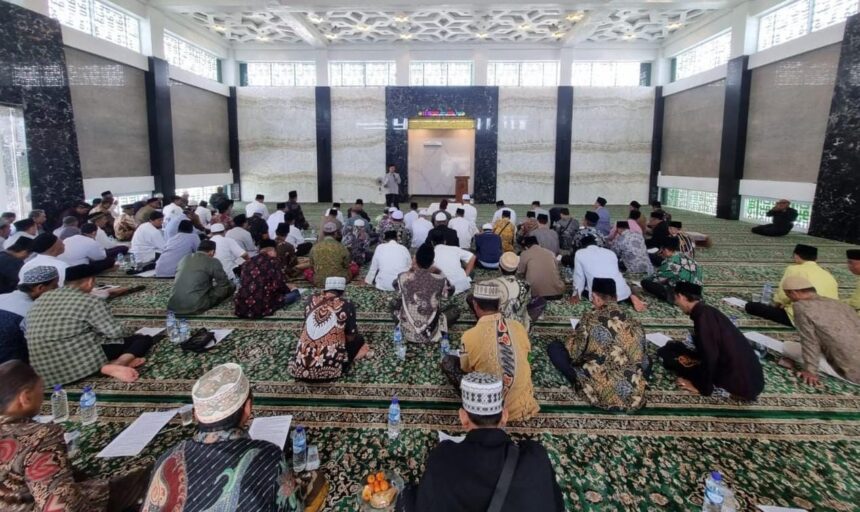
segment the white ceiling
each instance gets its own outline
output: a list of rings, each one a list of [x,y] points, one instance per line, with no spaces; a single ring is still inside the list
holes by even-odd
[[[659,44],[672,34],[692,29],[743,0],[685,1],[662,0],[626,1],[621,0],[579,1],[551,4],[508,4],[483,0],[424,8],[420,6],[381,0],[359,2],[320,0],[306,0],[301,5],[283,0],[152,0],[152,3],[222,37],[237,49],[247,43],[256,45],[267,43],[279,47],[342,47],[346,45],[408,45],[414,43],[470,43],[474,44],[513,43],[531,43],[554,46],[601,43]]]

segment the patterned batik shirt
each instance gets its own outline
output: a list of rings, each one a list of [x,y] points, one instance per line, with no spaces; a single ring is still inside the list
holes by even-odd
[[[510,252],[514,251],[514,244],[516,229],[509,219],[502,218],[495,221],[493,228],[494,233],[500,236],[502,244],[502,252]]]
[[[366,228],[347,224],[344,228],[344,233],[342,243],[349,251],[351,261],[359,265],[362,265],[367,262],[370,242],[370,238]]]
[[[297,379],[314,381],[338,379],[342,374],[349,360],[346,348],[347,337],[357,335],[357,326],[355,308],[351,302],[336,296],[327,296],[324,292],[310,297],[305,307],[305,324],[299,340],[295,357],[289,362],[288,369],[290,375]]]
[[[222,224],[224,227],[224,231],[225,233],[234,227],[235,227],[232,217],[226,213],[222,214],[217,212],[212,215],[210,222],[210,226],[216,224]]]
[[[442,299],[448,297],[453,288],[443,274],[430,272],[426,269],[419,269],[401,273],[393,284],[395,291],[399,294],[397,299],[400,303],[397,319],[400,323],[405,340],[411,343],[429,343],[441,340],[441,332],[447,332],[446,316],[440,314],[440,307]]]
[[[315,244],[310,251],[309,258],[314,271],[314,285],[319,288],[324,286],[326,278],[335,276],[345,278],[349,282],[350,274],[349,270],[350,262],[350,255],[348,250],[339,242],[332,238],[327,236],[321,241]]]
[[[122,343],[122,324],[112,316],[105,300],[86,294],[74,287],[64,287],[49,292],[39,297],[27,316],[27,341],[30,354],[30,363],[47,385],[66,384],[98,372],[107,361],[101,344]]]
[[[242,318],[261,318],[271,315],[284,304],[284,295],[289,292],[285,277],[280,267],[278,257],[271,257],[262,252],[242,265],[242,269],[239,288],[234,298],[234,308],[236,316]]]
[[[598,231],[596,227],[590,226],[584,226],[573,235],[572,244],[573,249],[577,250],[582,248],[582,241],[585,237],[590,236],[594,237],[597,246],[603,248],[607,248],[608,244],[603,234]]]
[[[613,250],[618,256],[619,260],[624,264],[627,272],[651,274],[654,269],[649,257],[643,236],[639,233],[628,230],[617,236],[611,245]]]
[[[386,229],[388,231],[395,231],[397,234],[397,242],[409,249],[411,245],[411,233],[402,222],[397,222],[391,221],[388,225]],[[380,234],[381,239],[384,239],[384,232],[381,231]]]
[[[574,333],[566,343],[577,377],[576,384],[591,405],[608,410],[629,412],[640,408],[645,404],[646,374],[649,367],[649,360],[645,350],[645,333],[640,323],[626,314],[616,302],[609,302],[604,307],[591,310],[584,314]]]
[[[579,224],[577,220],[571,217],[570,218],[557,220],[553,227],[559,236],[560,249],[570,251],[573,247],[573,237],[579,228]]]
[[[297,486],[292,473],[287,466],[283,451],[271,442],[250,439],[245,430],[236,428],[228,430],[198,433],[190,440],[183,441],[160,457],[153,473],[142,512],[226,512],[231,511],[254,512],[295,512],[303,509],[296,492]]]
[[[78,482],[74,481],[72,465],[67,455],[63,429],[58,425],[37,423],[28,418],[18,418],[0,415],[0,509],[4,512],[31,512],[35,511],[86,512],[104,511],[107,505],[109,490],[107,481],[97,480]]]
[[[295,267],[298,263],[298,259],[295,248],[293,245],[286,241],[286,237],[276,237],[276,252],[281,270],[286,278],[296,277],[299,273]]]
[[[702,270],[698,265],[696,261],[680,252],[675,252],[671,257],[664,259],[662,263],[655,273],[655,277],[664,284],[673,286],[679,281],[683,281],[699,285],[703,285]]]
[[[679,239],[680,252],[681,252],[690,258],[695,258],[695,243],[690,236],[682,232],[678,232],[676,235],[672,235]]]
[[[500,305],[500,311],[506,319],[516,320],[522,323],[527,331],[530,327],[530,319],[527,308],[531,298],[531,289],[529,284],[525,280],[513,275],[504,275],[504,276],[486,281],[486,284],[495,284],[501,292]]]

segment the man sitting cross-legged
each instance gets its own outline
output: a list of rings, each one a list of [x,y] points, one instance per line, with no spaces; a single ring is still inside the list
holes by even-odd
[[[222,264],[215,258],[216,248],[216,242],[209,240],[200,241],[197,252],[186,256],[180,261],[174,282],[172,294],[167,305],[168,309],[180,315],[185,315],[199,313],[211,308],[233,295],[234,289],[232,282],[224,271]]]
[[[355,306],[343,297],[346,287],[346,279],[342,277],[328,277],[325,282],[323,292],[311,296],[305,307],[305,324],[298,342],[295,356],[289,362],[288,368],[289,374],[298,380],[309,381],[327,381],[339,378],[345,373],[354,360],[373,355],[362,335],[358,332]]]
[[[569,302],[573,304],[578,304],[581,298],[588,298],[592,283],[595,278],[599,277],[612,279],[615,283],[618,301],[632,305],[639,312],[644,311],[646,306],[631,290],[620,271],[616,254],[610,250],[596,246],[593,237],[589,236],[581,241],[582,249],[575,254],[574,261],[573,292]]]
[[[519,321],[529,332],[532,320],[536,322],[546,307],[546,300],[542,297],[532,297],[530,284],[516,274],[520,259],[514,252],[505,252],[500,259],[499,268],[503,276],[481,282],[497,286],[500,294],[500,311],[505,318]],[[475,314],[472,294],[467,294],[466,302]]]
[[[660,299],[670,303],[674,303],[673,288],[679,282],[686,282],[694,284],[700,287],[703,285],[701,268],[696,261],[680,252],[680,244],[678,238],[671,237],[664,239],[659,253],[663,261],[653,274],[642,280],[641,285],[644,290]]]
[[[51,385],[70,383],[99,372],[125,382],[132,382],[138,379],[138,372],[134,369],[145,363],[144,357],[155,341],[151,336],[138,335],[123,338],[122,324],[113,317],[105,301],[90,294],[95,284],[96,269],[89,265],[78,265],[66,269],[66,286],[41,295],[27,315],[27,341],[31,363],[36,371]]]
[[[473,307],[478,318],[477,324],[462,335],[462,352],[460,356],[448,355],[442,361],[442,370],[451,383],[457,388],[464,374],[477,371],[491,374],[501,378],[504,383],[504,393],[512,421],[526,420],[536,416],[540,409],[534,395],[530,364],[528,358],[531,346],[525,327],[519,321],[504,318],[499,311],[500,292],[496,285],[479,283],[473,287]]]
[[[467,432],[464,440],[459,443],[448,440],[440,442],[428,456],[425,471],[416,486],[408,486],[398,499],[397,509],[409,512],[427,512],[448,511],[481,512],[489,510],[557,512],[564,510],[563,498],[550,460],[544,448],[536,441],[524,440],[515,443],[504,430],[508,419],[508,408],[503,401],[503,382],[498,376],[475,372],[464,376],[459,387],[462,397],[462,406],[459,411],[460,423]]]
[[[322,287],[329,277],[342,277],[349,282],[359,273],[359,266],[351,261],[349,251],[336,237],[340,236],[337,225],[333,222],[325,222],[321,234],[322,239],[314,245],[309,254],[309,261],[312,267],[304,271],[305,278],[317,287]]]
[[[375,285],[377,289],[384,291],[394,291],[393,284],[401,273],[407,271],[411,267],[412,261],[408,248],[398,243],[398,232],[390,229],[383,234],[384,242],[377,247],[373,255],[365,280],[367,284]]]
[[[679,281],[674,289],[675,304],[694,321],[693,347],[672,340],[657,351],[665,367],[676,374],[678,386],[695,394],[711,396],[716,388],[721,388],[737,399],[751,401],[756,399],[765,386],[762,367],[750,343],[733,323],[717,309],[702,302],[702,286],[685,281]]]
[[[46,266],[32,268],[25,273],[16,290],[8,293],[0,294],[0,363],[14,359],[29,363],[29,356],[25,337],[26,325],[25,319],[35,300],[45,293],[58,287],[58,273],[54,267]]]
[[[622,309],[617,303],[616,282],[608,278],[593,278],[589,296],[594,308],[583,315],[573,334],[565,345],[558,341],[550,343],[547,350],[551,362],[584,396],[591,405],[607,410],[629,412],[641,408],[645,403],[646,378],[650,371],[650,362],[645,350],[645,334],[641,324]]]
[[[234,311],[237,317],[244,318],[262,318],[271,315],[280,308],[288,306],[298,301],[301,297],[300,290],[287,284],[286,280],[277,258],[276,249],[276,242],[271,240],[261,240],[259,253],[243,265],[238,290],[234,298]]]

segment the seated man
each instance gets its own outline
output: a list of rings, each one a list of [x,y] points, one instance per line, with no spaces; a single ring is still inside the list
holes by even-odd
[[[276,252],[280,267],[284,275],[288,280],[299,275],[298,264],[298,258],[296,253],[295,246],[290,243],[288,239],[290,226],[286,223],[281,222],[275,231],[275,236],[273,239],[276,245]],[[270,217],[270,219],[276,215],[273,213]]]
[[[346,224],[343,228],[342,244],[348,249],[351,261],[361,266],[373,257],[373,253],[370,249],[371,239],[371,234],[367,231],[365,221],[359,217],[352,222]],[[396,231],[392,231],[395,235],[396,240]]]
[[[411,249],[416,249],[428,241],[428,236],[433,227],[432,223],[428,220],[430,215],[426,209],[419,210],[419,216],[412,222],[411,229]]]
[[[112,235],[113,231],[112,223],[108,223],[111,218],[108,213],[96,213],[90,215],[89,222],[95,225],[97,228],[95,239],[105,250],[108,258],[115,257],[119,254],[126,254],[129,250],[128,246],[119,244],[114,240],[108,237],[108,230]]]
[[[448,222],[448,227],[454,230],[457,234],[459,247],[467,250],[471,247],[473,238],[478,232],[477,228],[474,223],[465,217],[465,210],[462,208],[457,208],[455,212],[455,217]]]
[[[511,421],[527,420],[536,416],[540,408],[534,397],[534,391],[528,357],[531,347],[526,329],[520,322],[504,318],[499,311],[500,291],[496,285],[477,283],[473,290],[473,306],[478,320],[476,325],[463,334],[461,352],[460,356],[448,355],[442,361],[442,369],[449,381],[459,390],[461,378],[466,374],[476,372],[488,373],[502,380],[504,384],[503,395],[509,411]]]
[[[766,216],[772,218],[772,223],[753,227],[751,231],[756,234],[773,237],[784,236],[790,233],[798,216],[797,210],[790,207],[790,201],[786,199],[781,199],[775,203],[773,208],[766,213]]]
[[[115,220],[113,225],[115,236],[118,241],[130,241],[133,237],[134,232],[137,227],[137,223],[134,217],[134,206],[131,204],[126,204],[121,207],[122,212],[119,217]]]
[[[650,238],[646,238],[646,247],[650,249],[655,248],[661,249],[671,237],[668,223],[664,218],[664,212],[660,211],[652,211],[648,226],[648,230],[651,234]],[[662,263],[662,258],[659,253],[653,254],[649,253],[649,257],[655,267]],[[680,243],[678,250],[680,250]]]
[[[655,271],[648,254],[644,239],[641,233],[633,231],[629,227],[633,225],[637,225],[635,221],[618,221],[616,225],[616,236],[610,245],[612,249],[618,257],[620,263],[619,267],[625,272],[650,274]]]
[[[311,296],[305,307],[305,324],[299,339],[295,356],[289,361],[288,373],[299,381],[328,381],[337,379],[347,372],[352,361],[373,355],[369,347],[358,332],[355,306],[343,297],[346,287],[346,278],[334,276],[326,279],[322,292]]]
[[[380,231],[380,235],[388,231],[394,231],[396,234],[396,241],[407,249],[411,246],[411,232],[405,225],[403,211],[397,210],[390,214],[389,221],[385,231]]]
[[[151,336],[136,335],[123,339],[122,323],[113,318],[105,301],[90,294],[95,284],[96,269],[89,265],[79,265],[66,269],[66,286],[42,295],[27,315],[27,340],[31,363],[38,373],[51,385],[70,383],[99,372],[124,382],[133,382],[139,377],[136,368],[144,364],[143,357],[155,342]]]
[[[502,276],[482,282],[482,284],[497,285],[500,295],[500,312],[507,319],[516,320],[523,324],[527,331],[530,331],[531,321],[535,321],[539,318],[546,306],[546,300],[542,297],[531,297],[531,286],[523,279],[516,275],[520,259],[514,252],[506,252],[501,257],[499,266]],[[467,303],[475,314],[472,297],[470,293],[466,298]]]
[[[216,247],[214,257],[220,262],[225,273],[229,279],[234,280],[238,275],[236,269],[249,259],[249,255],[242,248],[235,239],[224,236],[225,230],[225,226],[219,223],[213,223],[210,228],[210,240],[215,243]]]
[[[856,276],[860,276],[860,250],[856,249],[847,250],[846,257],[847,255],[847,263],[849,271]],[[854,292],[850,298],[845,300],[847,304],[851,307],[860,315],[860,279],[858,277]]]
[[[611,229],[611,224],[610,213],[606,207],[607,201],[604,197],[598,197],[593,205],[595,213],[597,213],[599,218],[595,226],[598,231],[604,236],[608,236]]]
[[[225,237],[235,240],[237,242],[244,252],[248,254],[249,258],[257,255],[258,250],[253,238],[247,227],[248,222],[247,217],[243,214],[238,214],[233,219],[234,227],[226,231]]]
[[[506,211],[509,212],[508,217],[513,224],[516,225],[516,212],[506,206],[503,200],[500,200],[496,202],[497,209],[494,213],[492,220],[494,224],[505,215],[502,214]]]
[[[172,237],[167,241],[164,251],[161,256],[156,262],[155,269],[156,273],[156,277],[171,278],[175,276],[179,262],[186,256],[192,254],[197,250],[200,243],[200,237],[194,231],[192,221],[185,219],[179,222],[177,234]]]
[[[557,256],[560,251],[560,246],[558,233],[549,228],[549,216],[546,214],[540,214],[537,216],[538,226],[531,234],[536,237],[540,246],[545,248]]]
[[[149,216],[149,220],[140,225],[135,231],[131,241],[131,247],[130,252],[134,255],[137,262],[142,263],[147,263],[152,262],[164,251],[166,242],[162,231],[161,230],[163,223],[163,215],[157,211],[153,211]]]
[[[552,227],[558,234],[560,248],[561,250],[570,251],[572,248],[573,235],[579,230],[579,223],[575,218],[571,217],[569,209],[565,207],[559,209],[559,219],[553,223]]]
[[[25,339],[26,327],[25,318],[37,298],[49,291],[57,288],[58,274],[53,266],[34,267],[25,273],[16,290],[11,292],[0,295],[0,363],[14,359],[29,362],[29,355]]]
[[[753,402],[764,388],[763,368],[750,343],[732,321],[717,309],[702,302],[702,286],[686,281],[678,281],[673,292],[675,304],[694,321],[693,341],[694,351],[681,342],[671,341],[656,351],[665,367],[677,375],[676,383],[679,387],[696,394],[710,397],[716,388],[721,388],[737,399]]]
[[[533,297],[542,297],[547,300],[558,300],[562,298],[565,290],[565,286],[559,275],[556,258],[550,251],[541,247],[534,236],[523,239],[523,245],[525,249],[521,254],[517,272],[524,277],[530,286]]]
[[[32,252],[38,254],[26,261],[19,271],[19,279],[30,269],[40,266],[51,266],[56,268],[59,276],[59,286],[62,287],[65,281],[65,272],[69,265],[58,257],[65,251],[64,243],[51,233],[43,233],[32,240],[31,248]]]
[[[632,292],[620,271],[617,258],[611,250],[597,247],[592,237],[586,237],[581,241],[582,249],[576,252],[574,265],[573,286],[573,292],[570,300],[571,304],[579,304],[580,297],[588,299],[593,280],[599,277],[612,279],[615,283],[616,301],[632,304],[637,311],[644,311],[645,306]]]
[[[81,234],[75,235],[68,238],[63,241],[64,249],[63,253],[58,258],[70,266],[89,264],[96,268],[100,272],[112,268],[115,264],[115,259],[112,257],[108,257],[106,251],[102,245],[95,240],[98,228],[93,223],[87,223],[81,229]]]
[[[525,237],[532,236],[534,231],[538,228],[537,213],[533,210],[531,210],[526,213],[526,219],[518,226],[516,238],[517,243],[522,244]]]
[[[432,240],[435,233],[441,233],[443,237],[444,245],[455,246],[459,247],[459,237],[456,231],[449,227],[448,224],[450,215],[445,211],[438,211],[433,215],[434,227],[428,234],[428,240]]]
[[[695,258],[695,252],[696,248],[695,241],[688,235],[682,231],[682,222],[678,221],[673,221],[668,223],[669,231],[670,236],[678,238],[680,243],[679,250],[684,254],[691,258]]]
[[[622,310],[617,303],[616,281],[606,278],[594,278],[590,298],[593,308],[585,313],[565,345],[557,341],[550,343],[547,350],[551,362],[584,397],[592,406],[612,411],[632,412],[645,405],[645,393],[647,376],[650,372],[650,363],[645,348],[645,332],[640,323]]]
[[[512,211],[508,209],[503,209],[500,218],[494,221],[493,226],[493,232],[501,238],[502,248],[502,252],[513,252],[515,248],[516,227],[511,218]]]
[[[597,222],[600,220],[599,215],[593,211],[587,211],[584,216],[582,226],[573,236],[572,243],[572,249],[574,252],[578,250],[582,247],[581,244],[583,238],[590,236],[594,237],[595,243],[598,247],[607,247],[608,243],[606,241],[605,237],[596,227]]]
[[[439,342],[443,333],[448,333],[448,326],[458,319],[461,311],[454,305],[441,307],[442,300],[454,293],[454,288],[440,271],[432,271],[435,253],[431,244],[426,243],[417,249],[411,270],[399,274],[393,284],[394,290],[398,292],[398,296],[392,300],[390,308],[395,322],[401,326],[404,338],[408,343],[422,343]]]
[[[393,285],[400,273],[408,271],[412,264],[412,259],[408,249],[399,243],[397,237],[397,231],[391,229],[383,234],[384,242],[376,247],[365,281],[368,285],[373,285],[378,289],[384,291],[394,291]]]
[[[0,509],[9,512],[41,510],[39,511],[100,512],[136,508],[146,488],[150,468],[141,468],[108,480],[76,480],[77,468],[73,468],[67,452],[63,428],[60,424],[35,422],[34,417],[40,413],[45,395],[44,380],[26,363],[16,359],[0,364],[0,382],[3,382],[4,391],[0,397],[0,444],[4,448],[0,461],[0,476],[3,482],[3,491],[0,495]]]
[[[487,269],[497,269],[502,252],[502,244],[501,237],[493,232],[493,228],[492,224],[487,223],[482,226],[482,233],[475,236],[474,241],[476,251],[477,267]]]
[[[248,203],[245,207],[245,214],[247,218],[251,218],[253,215],[258,214],[265,220],[267,219],[269,215],[268,208],[265,203],[265,198],[263,194],[256,194],[254,201]]]
[[[215,367],[197,380],[191,391],[198,431],[192,438],[181,442],[162,455],[157,462],[142,510],[149,511],[170,511],[237,510],[295,512],[303,510],[303,505],[296,493],[297,483],[281,448],[267,441],[250,439],[248,430],[253,404],[249,381],[238,364],[226,363]]]
[[[309,254],[309,261],[311,268],[306,269],[304,273],[305,278],[317,287],[322,287],[329,277],[342,277],[350,282],[359,272],[359,266],[351,261],[349,251],[335,237],[338,231],[337,225],[333,222],[328,222],[323,225],[322,240],[314,245]]]
[[[802,244],[797,244],[793,252],[794,263],[788,266],[785,270],[778,289],[773,299],[773,304],[767,304],[756,302],[748,302],[745,306],[745,310],[748,314],[764,318],[790,327],[794,325],[794,314],[792,302],[785,293],[782,284],[786,278],[793,276],[803,277],[811,283],[819,296],[838,300],[838,285],[832,274],[817,264],[818,248]]]
[[[679,239],[671,237],[665,238],[660,253],[663,260],[656,272],[642,280],[641,285],[644,290],[660,299],[670,303],[674,303],[673,290],[676,284],[683,281],[694,284],[700,287],[703,285],[702,270],[694,260],[686,256],[679,251]]]
[[[234,311],[236,316],[242,318],[262,318],[271,315],[280,308],[288,306],[298,301],[302,297],[299,289],[288,285],[277,258],[275,242],[270,240],[262,240],[260,246],[260,252],[243,265],[239,287],[234,299]]]
[[[186,315],[198,313],[208,310],[234,294],[234,287],[231,280],[224,271],[220,262],[215,258],[216,244],[210,240],[203,240],[199,245],[195,253],[187,255],[179,262],[171,296],[166,307],[177,314]]]
[[[32,239],[24,237],[4,250],[0,251],[0,293],[9,293],[15,289],[19,281],[19,273],[25,261],[31,254]]]
[[[794,370],[794,361],[800,363],[801,369],[797,374],[806,384],[819,385],[818,372],[822,356],[841,377],[860,386],[860,324],[860,318],[850,306],[833,299],[818,296],[812,283],[803,276],[790,276],[782,282],[782,288],[793,304],[794,320],[800,335],[800,343],[786,341],[784,356],[780,364]]]
[[[430,242],[434,248],[434,267],[442,273],[455,288],[455,294],[463,293],[468,290],[471,285],[471,274],[476,263],[476,257],[470,252],[459,247],[454,243],[446,243],[443,232],[433,230],[430,235]]]
[[[63,217],[61,226],[53,230],[53,234],[62,240],[64,240],[75,235],[80,234],[80,227],[78,223],[79,221],[77,217],[72,216],[68,216],[64,218]]]
[[[521,511],[561,512],[565,508],[561,490],[556,480],[552,464],[544,448],[536,441],[524,440],[514,443],[504,429],[508,419],[508,408],[502,400],[503,383],[499,377],[476,372],[465,375],[460,384],[463,405],[459,410],[460,423],[467,432],[464,440],[459,443],[447,440],[439,443],[428,456],[424,473],[416,486],[408,486],[398,499],[397,509],[409,512],[465,511],[507,510]],[[505,491],[499,495],[500,487]]]
[[[27,218],[18,221],[13,224],[15,232],[4,241],[3,246],[4,249],[8,249],[21,238],[35,239],[38,234],[38,227],[32,219]]]

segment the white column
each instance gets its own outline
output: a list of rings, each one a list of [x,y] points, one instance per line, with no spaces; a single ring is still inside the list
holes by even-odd
[[[239,75],[238,62],[235,58],[235,53],[232,48],[227,50],[227,58],[221,60],[222,79],[222,83],[227,86],[239,86]]]
[[[320,49],[315,51],[314,59],[316,68],[317,86],[329,86],[328,53],[327,49]]]
[[[49,0],[9,0],[11,3],[30,10],[44,15],[49,17]]]
[[[671,59],[664,55],[664,50],[660,49],[657,57],[653,63],[652,68],[652,85],[657,86],[662,86],[670,83],[671,65]]]
[[[561,47],[559,54],[559,85],[564,86],[570,86],[572,82],[572,62],[574,58],[574,47]]]
[[[165,58],[164,45],[164,16],[162,12],[148,5],[146,11],[147,15],[145,19],[141,20],[141,46],[143,54],[156,57],[163,59]]]
[[[730,58],[734,58],[755,52],[755,31],[757,33],[756,20],[749,17],[749,2],[744,2],[733,9],[731,15],[731,24],[732,36]]]
[[[487,76],[488,59],[486,49],[482,47],[474,49],[473,58],[474,85],[479,86],[487,86]]]
[[[409,72],[411,56],[410,52],[408,48],[398,48],[395,56],[396,68],[396,81],[395,85],[400,86],[409,86]]]

